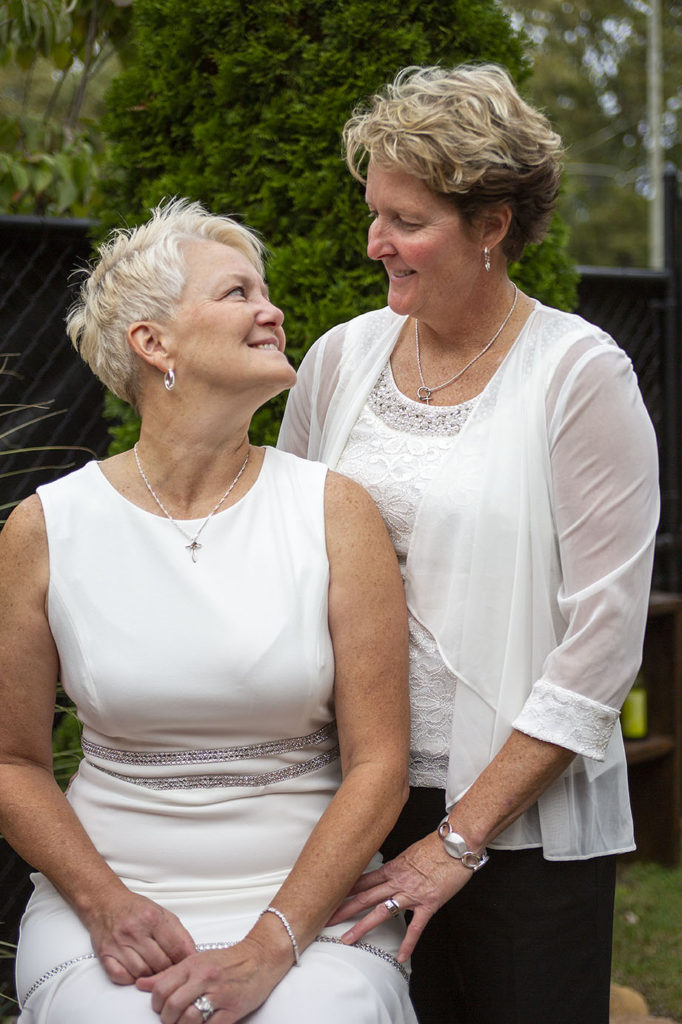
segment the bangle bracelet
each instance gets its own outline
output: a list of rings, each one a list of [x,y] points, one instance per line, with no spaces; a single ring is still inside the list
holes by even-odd
[[[269,906],[258,915],[261,917],[267,913],[271,913],[278,917],[285,929],[292,944],[295,966],[300,966],[299,951],[296,939],[292,929],[287,919],[284,914],[273,906]]]

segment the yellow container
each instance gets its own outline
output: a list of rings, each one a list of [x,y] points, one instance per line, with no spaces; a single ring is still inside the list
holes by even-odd
[[[637,677],[623,704],[621,712],[621,722],[623,737],[628,740],[632,740],[646,738],[648,731],[647,698],[647,693],[641,672]]]

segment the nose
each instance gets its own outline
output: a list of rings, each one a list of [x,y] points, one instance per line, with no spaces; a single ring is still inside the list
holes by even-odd
[[[378,217],[369,225],[368,236],[367,251],[368,257],[374,260],[380,260],[389,255],[394,255],[396,251],[390,240],[387,230],[383,227]]]
[[[284,320],[284,315],[283,311],[266,297],[264,297],[262,304],[256,315],[256,319],[259,324],[266,325],[271,325],[275,327],[281,327]]]

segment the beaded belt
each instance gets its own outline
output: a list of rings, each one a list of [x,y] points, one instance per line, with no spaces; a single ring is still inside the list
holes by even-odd
[[[333,721],[307,736],[280,739],[236,747],[150,752],[124,750],[100,745],[83,738],[82,747],[85,759],[91,766],[110,776],[148,789],[161,790],[224,787],[261,787],[291,779],[316,771],[340,757],[339,744],[302,762],[284,766],[270,771],[252,773],[224,772],[162,776],[130,775],[117,771],[97,762],[102,761],[145,769],[184,765],[221,764],[262,757],[276,756],[316,746],[332,738],[336,732],[336,723]]]

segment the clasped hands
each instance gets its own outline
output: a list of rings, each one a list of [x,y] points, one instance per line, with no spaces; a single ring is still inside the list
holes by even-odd
[[[127,891],[114,910],[100,911],[88,925],[97,955],[112,982],[119,984],[136,984],[139,989],[151,994],[152,1006],[164,1024],[197,1024],[197,1009],[192,1005],[199,996],[206,995],[215,1009],[212,1024],[234,1024],[262,1004],[291,965],[291,948],[287,935],[262,918],[258,926],[260,938],[251,934],[228,949],[197,952],[192,937],[175,915],[148,899]],[[412,918],[397,956],[402,963],[410,957],[429,918],[469,881],[471,871],[448,856],[438,836],[433,832],[375,871],[362,875],[328,924],[333,925],[369,911],[342,936],[344,944],[353,944],[386,920],[390,913],[384,905],[386,899],[395,899],[402,910],[412,910]]]
[[[234,1024],[262,1004],[289,968],[291,961],[291,945],[285,931],[280,934],[266,923],[261,923],[258,930],[268,936],[268,944],[250,935],[232,947],[198,952],[192,937],[175,915],[147,898],[126,890],[104,908],[101,904],[86,920],[98,958],[111,981],[120,985],[136,984],[137,988],[150,994],[152,1006],[164,1024],[197,1024],[198,1012],[193,1003],[202,995],[208,996],[215,1012],[211,1017],[213,1024]]]

